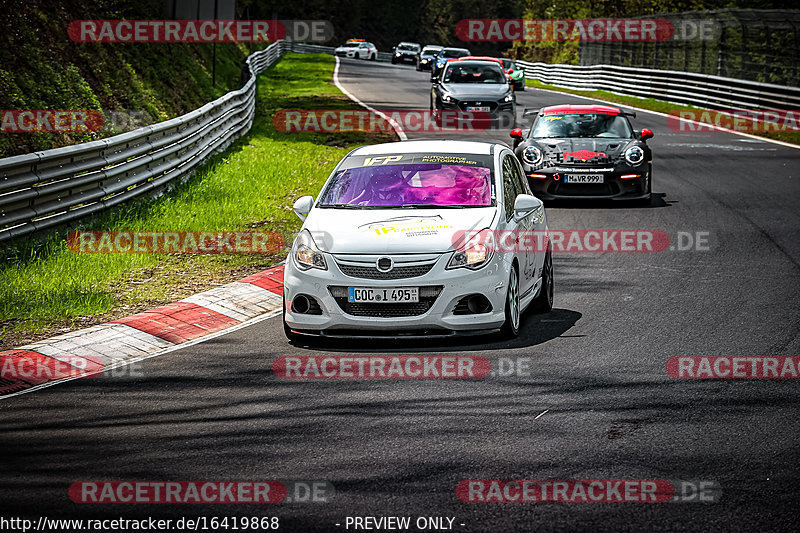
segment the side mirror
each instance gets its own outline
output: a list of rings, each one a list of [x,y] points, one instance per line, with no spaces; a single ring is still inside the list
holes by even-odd
[[[648,139],[652,138],[654,135],[653,131],[647,128],[645,128],[641,130],[640,136],[640,140],[645,141]]]
[[[532,214],[537,213],[537,218],[541,219],[541,215],[543,215],[543,202],[535,196],[525,194],[519,194],[516,198],[514,205],[513,215],[515,220],[518,221]]]
[[[293,206],[293,209],[295,213],[301,220],[305,220],[313,207],[314,202],[314,198],[311,196],[303,196],[296,201]]]
[[[514,128],[509,132],[509,136],[513,138],[513,148],[516,149],[519,144],[523,141],[524,137],[521,128]]]

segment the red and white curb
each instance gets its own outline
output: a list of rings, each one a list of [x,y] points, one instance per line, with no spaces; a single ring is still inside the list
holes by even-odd
[[[53,337],[14,349],[0,352],[0,398],[7,398],[74,379],[94,376],[107,370],[159,355],[218,336],[276,315],[282,308],[283,266],[279,266],[192,296],[177,302],[107,323]]]

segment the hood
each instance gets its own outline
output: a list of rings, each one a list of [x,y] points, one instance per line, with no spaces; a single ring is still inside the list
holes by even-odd
[[[491,226],[497,207],[456,209],[394,209],[378,210],[368,209],[362,210],[313,208],[303,227],[312,234],[316,244],[322,251],[335,254],[350,254],[442,253],[453,249],[453,241],[461,231],[480,230]]]
[[[635,139],[599,138],[549,138],[547,139],[531,139],[533,143],[542,149],[547,159],[558,164],[573,164],[580,165],[585,164],[610,163],[622,157],[624,150],[633,143]]]
[[[456,83],[446,84],[442,86],[444,90],[457,99],[479,99],[483,98],[495,100],[506,95],[510,92],[510,88],[509,84],[504,84]]]

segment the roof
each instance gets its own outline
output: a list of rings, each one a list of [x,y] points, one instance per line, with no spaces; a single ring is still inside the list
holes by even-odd
[[[501,59],[493,57],[485,56],[465,56],[463,57],[452,59],[458,61],[467,61],[471,60],[482,61],[491,61],[496,62],[502,65]]]
[[[448,140],[410,140],[401,142],[386,143],[364,146],[353,151],[351,155],[372,155],[418,153],[445,154],[464,154],[491,155],[491,148],[495,143],[472,141]]]
[[[545,107],[540,110],[540,113],[545,115],[554,114],[599,114],[618,115],[622,113],[622,110],[616,107],[601,105],[561,105]]]

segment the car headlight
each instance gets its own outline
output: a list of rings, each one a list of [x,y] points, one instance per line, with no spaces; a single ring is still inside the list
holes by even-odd
[[[493,254],[481,240],[477,236],[467,243],[463,250],[456,250],[450,259],[446,268],[448,269],[463,268],[467,268],[471,270],[477,270],[485,266],[491,259]],[[487,229],[480,232],[478,235],[483,235],[490,230]]]
[[[451,101],[452,100],[450,95],[446,93],[445,93],[441,95],[442,102],[446,103],[450,103]]]
[[[428,61],[428,59],[421,59],[421,63],[427,63]]]
[[[508,94],[503,98],[503,102],[511,102],[513,99],[513,92],[512,92]]]
[[[327,265],[323,254],[317,248],[309,232],[305,230],[298,235],[295,242],[293,255],[298,267],[302,270],[307,270],[311,268],[315,268],[327,270]]]
[[[630,147],[625,151],[624,156],[627,162],[633,165],[638,165],[643,161],[644,157],[644,150],[640,147],[635,145]]]
[[[528,146],[523,150],[522,155],[523,159],[527,164],[532,165],[538,165],[543,159],[543,152],[538,147],[532,146]]]

